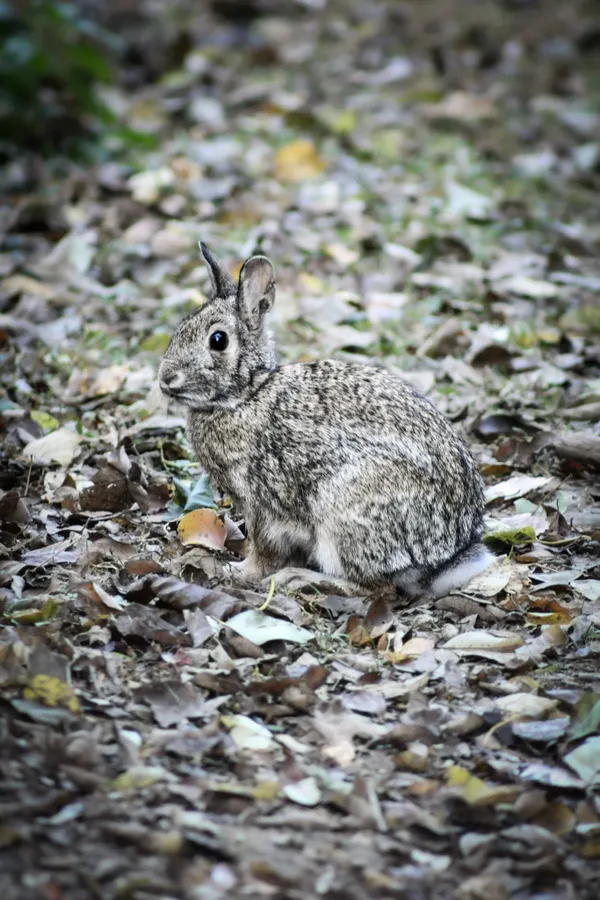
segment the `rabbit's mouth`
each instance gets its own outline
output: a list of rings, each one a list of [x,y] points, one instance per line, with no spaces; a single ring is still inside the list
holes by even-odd
[[[171,400],[187,405],[193,403],[193,397],[181,387],[171,386],[162,379],[159,379],[159,386],[162,393]]]
[[[186,407],[190,409],[202,410],[203,409],[210,409],[214,405],[210,398],[203,395],[199,395],[189,391],[182,387],[173,387],[159,380],[159,386],[161,391],[169,400]]]

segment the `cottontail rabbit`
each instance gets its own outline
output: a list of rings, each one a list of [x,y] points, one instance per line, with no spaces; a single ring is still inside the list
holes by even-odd
[[[255,255],[244,263],[237,286],[212,252],[201,243],[215,297],[178,325],[158,370],[161,390],[188,408],[188,433],[197,456],[213,481],[243,510],[251,545],[249,556],[238,567],[248,581],[256,581],[299,556],[330,576],[340,576],[368,587],[392,583],[409,595],[426,594],[438,596],[463,585],[488,566],[493,558],[481,543],[484,505],[482,479],[466,446],[437,408],[399,377],[381,369],[329,360],[280,366],[265,320],[275,298],[275,275],[269,259]]]

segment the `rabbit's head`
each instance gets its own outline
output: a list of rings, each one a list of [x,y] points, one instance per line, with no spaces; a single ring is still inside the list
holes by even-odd
[[[236,407],[265,375],[276,367],[275,349],[265,324],[266,315],[273,305],[275,293],[275,279],[272,265],[266,257],[254,256],[246,260],[240,272],[238,286],[206,245],[200,244],[202,253],[209,269],[214,295],[202,308],[182,321],[172,337],[159,367],[159,384],[163,393],[192,409],[205,410]]]

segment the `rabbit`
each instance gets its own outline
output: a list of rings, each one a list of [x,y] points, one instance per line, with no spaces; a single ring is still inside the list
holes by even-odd
[[[216,257],[202,242],[200,246],[209,271],[214,295],[202,308],[184,319],[172,336],[158,370],[161,392],[188,407],[188,438],[213,484],[228,494],[244,514],[251,550],[238,569],[246,581],[254,582],[300,558],[326,575],[340,577],[368,588],[391,585],[406,595],[438,597],[460,587],[487,568],[494,558],[482,544],[484,500],[482,479],[467,446],[436,407],[399,376],[376,367],[332,360],[280,365],[266,320],[275,298],[274,268],[267,258],[256,254],[244,262],[237,285]]]

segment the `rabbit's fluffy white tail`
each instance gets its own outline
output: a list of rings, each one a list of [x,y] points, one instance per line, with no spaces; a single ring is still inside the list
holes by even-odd
[[[494,555],[481,544],[476,544],[456,557],[449,566],[433,578],[429,589],[434,597],[441,597],[456,589],[466,586],[472,579],[487,569],[495,559]]]

